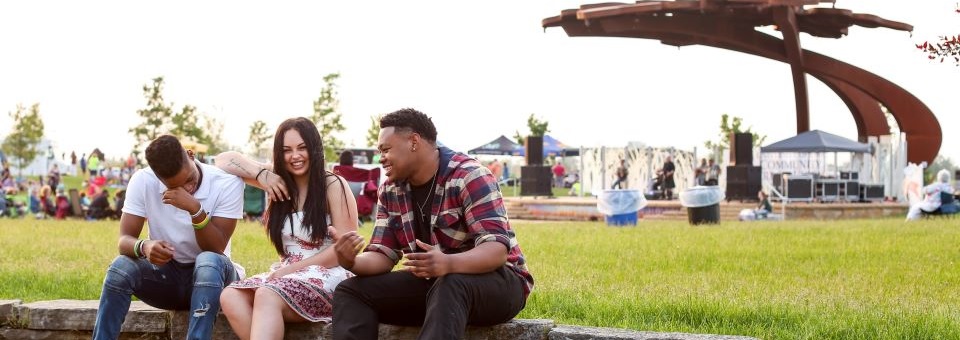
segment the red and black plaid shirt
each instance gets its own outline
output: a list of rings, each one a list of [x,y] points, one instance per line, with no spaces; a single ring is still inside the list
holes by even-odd
[[[506,266],[526,281],[525,294],[529,294],[533,287],[534,281],[526,266],[524,257],[509,222],[497,182],[490,171],[475,160],[464,154],[455,152],[445,147],[440,147],[440,162],[442,166],[437,179],[438,184],[434,186],[433,199],[431,206],[431,243],[439,247],[444,253],[451,254],[466,252],[485,242],[499,242],[509,250]],[[380,191],[376,224],[370,243],[364,251],[375,251],[384,254],[396,264],[402,256],[402,251],[414,252],[418,250],[415,240],[413,204],[411,198],[411,189],[409,183],[387,181]]]

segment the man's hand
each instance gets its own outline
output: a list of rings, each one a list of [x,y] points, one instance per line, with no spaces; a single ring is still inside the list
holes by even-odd
[[[329,233],[334,242],[334,248],[338,261],[339,265],[345,269],[350,270],[354,265],[357,254],[364,248],[364,238],[355,231],[348,232],[342,235],[338,235],[336,228],[331,226],[327,228]]]
[[[257,180],[267,194],[269,199],[275,202],[289,200],[289,195],[283,179],[278,175],[268,170],[262,172],[257,178]]]
[[[143,253],[150,262],[156,265],[163,265],[170,261],[173,257],[175,249],[171,244],[166,241],[160,240],[146,240],[143,245]]]
[[[165,190],[162,196],[162,201],[163,203],[172,205],[191,214],[195,213],[201,208],[201,204],[196,199],[196,198],[181,187]]]
[[[404,254],[405,262],[401,264],[404,266],[401,270],[410,272],[416,276],[427,279],[444,276],[449,273],[452,266],[450,256],[442,252],[434,246],[424,243],[419,240],[416,240],[417,245],[422,249],[427,251],[423,253],[412,253]]]

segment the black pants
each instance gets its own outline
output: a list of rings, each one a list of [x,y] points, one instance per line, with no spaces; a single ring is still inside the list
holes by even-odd
[[[499,324],[510,320],[522,310],[525,304],[522,279],[505,266],[492,272],[483,274],[452,274],[429,280],[416,277],[406,272],[392,272],[376,276],[354,277],[340,283],[334,293],[333,324],[333,339],[378,339],[378,323],[408,326],[422,326],[418,339],[461,339],[468,324],[480,326]]]

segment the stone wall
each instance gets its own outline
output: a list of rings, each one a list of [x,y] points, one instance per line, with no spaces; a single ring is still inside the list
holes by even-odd
[[[43,301],[23,304],[18,300],[0,300],[0,339],[44,339],[71,340],[90,339],[99,301],[91,300],[63,300]],[[621,329],[557,325],[552,320],[534,319],[517,319],[506,323],[489,327],[468,327],[465,338],[469,340],[515,339],[522,340],[640,339],[705,340],[744,340],[755,339],[750,337],[677,333],[641,332]],[[122,326],[121,339],[158,340],[184,339],[187,321],[187,311],[174,312],[157,309],[135,300]],[[316,340],[331,339],[331,326],[325,323],[307,323],[303,324],[288,324],[285,339],[306,340]],[[404,327],[381,324],[378,338],[393,340],[415,339],[420,328],[414,327]],[[216,326],[214,339],[223,340],[237,339],[221,313]]]

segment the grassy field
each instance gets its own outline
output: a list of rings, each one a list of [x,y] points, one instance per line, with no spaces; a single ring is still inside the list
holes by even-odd
[[[960,338],[960,246],[960,232],[955,221],[928,221],[906,224],[899,220],[817,221],[726,223],[718,227],[690,227],[684,222],[642,222],[638,227],[617,228],[598,223],[516,223],[515,227],[537,285],[520,318],[552,318],[558,323],[658,331],[752,335],[767,339],[955,339]],[[53,299],[97,299],[104,269],[116,254],[117,222],[54,221],[0,220],[0,299],[46,300]],[[240,224],[233,243],[234,257],[252,273],[265,270],[276,257],[257,224]],[[369,234],[372,229],[367,225],[362,231]]]

